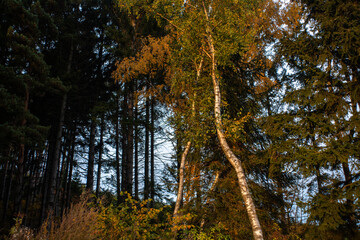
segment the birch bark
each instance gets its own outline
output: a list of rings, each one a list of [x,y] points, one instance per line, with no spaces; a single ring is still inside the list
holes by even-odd
[[[183,153],[182,153],[180,166],[179,171],[179,180],[177,198],[174,211],[173,216],[176,217],[180,208],[181,202],[183,198],[184,178],[184,173],[186,157],[190,149],[191,145],[191,141],[188,141],[185,148]],[[203,59],[202,57],[198,66],[196,66],[197,73],[196,78],[196,83],[199,79],[201,74],[201,70],[203,65]],[[196,93],[194,96],[192,107],[192,114],[194,118],[195,112],[195,101]]]
[[[177,198],[173,215],[175,218],[178,214],[178,210],[179,212],[181,202],[183,197],[184,179],[184,172],[186,157],[190,149],[191,145],[191,141],[188,141],[185,148],[184,152],[182,153],[180,166],[179,171],[179,180]]]
[[[222,149],[227,159],[235,169],[237,176],[242,196],[252,228],[253,234],[255,240],[260,240],[264,239],[261,227],[256,212],[255,206],[253,200],[251,196],[247,182],[244,171],[242,167],[240,159],[237,158],[230,148],[227,142],[222,128],[221,111],[221,95],[219,82],[216,73],[217,67],[216,63],[215,48],[211,31],[209,24],[206,30],[207,38],[208,46],[209,44],[211,63],[211,76],[213,84],[215,100],[214,106],[215,118],[216,129],[218,138]],[[208,12],[204,3],[204,11],[207,22],[209,22]]]

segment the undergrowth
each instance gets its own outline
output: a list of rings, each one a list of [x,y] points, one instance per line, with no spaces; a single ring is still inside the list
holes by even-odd
[[[181,239],[195,240],[212,239],[231,239],[221,234],[221,229],[215,228],[206,233],[190,224],[192,217],[189,213],[173,218],[169,206],[154,208],[150,208],[150,200],[138,201],[134,199],[128,194],[124,194],[126,200],[118,206],[111,204],[104,204],[101,200],[97,201],[89,201],[88,197],[82,197],[81,201],[73,205],[64,215],[61,220],[55,218],[50,215],[48,218],[37,231],[26,227],[22,225],[22,217],[16,218],[16,224],[12,227],[8,239],[13,240],[98,240],[111,240],[115,239],[124,240],[157,239],[175,239],[174,232]]]

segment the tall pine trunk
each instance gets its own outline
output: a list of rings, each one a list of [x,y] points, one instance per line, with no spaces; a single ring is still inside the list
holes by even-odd
[[[125,175],[125,191],[132,195],[133,191],[132,189],[133,187],[133,157],[134,143],[133,145],[134,139],[134,131],[133,127],[134,123],[134,112],[133,110],[134,102],[133,83],[129,81],[128,86],[128,91],[127,112],[127,139],[126,154]]]
[[[98,165],[97,173],[96,190],[96,197],[99,197],[101,180],[102,160],[103,148],[103,137],[105,129],[104,117],[105,119],[104,112],[101,117],[100,134],[99,152]]]
[[[75,134],[75,131],[72,129],[69,130],[69,135],[67,139],[67,152],[66,159],[64,159],[65,163],[65,168],[62,174],[61,181],[62,196],[61,201],[61,216],[63,216],[66,205],[67,188],[68,184],[67,183],[69,172],[70,162],[74,144],[73,144],[75,140],[74,138]]]
[[[11,164],[11,168],[9,177],[7,190],[5,191],[4,202],[3,214],[2,218],[4,222],[5,221],[7,217],[8,207],[9,207],[9,203],[12,187],[14,175],[14,173],[15,163]]]
[[[96,127],[95,120],[92,116],[91,120],[90,133],[89,149],[89,153],[87,173],[87,178],[86,187],[88,191],[93,191],[94,177],[94,169],[95,149],[95,141]]]
[[[6,161],[3,167],[2,166],[3,172],[1,187],[1,193],[0,200],[3,200],[5,198],[6,186],[6,181],[8,173],[9,161],[9,152],[11,151],[8,151],[8,155],[6,157]]]
[[[67,185],[66,190],[66,199],[65,208],[68,209],[70,208],[71,194],[72,177],[74,164],[75,143],[76,139],[76,123],[74,123],[74,127],[73,132],[71,146],[71,151],[69,155],[69,165],[68,180],[66,184]]]
[[[43,198],[42,218],[44,218],[49,210],[53,210],[56,214],[55,204],[56,196],[56,179],[59,165],[60,157],[60,153],[62,134],[62,130],[64,121],[66,104],[67,100],[67,93],[64,93],[62,100],[59,119],[59,123],[57,129],[54,146],[53,152],[48,159],[47,170],[47,175],[45,184],[45,191],[43,195],[44,199]]]
[[[150,131],[151,129],[150,136],[150,150],[151,148],[150,157],[150,171],[151,175],[150,184],[150,197],[153,201],[151,203],[152,207],[154,203],[155,193],[155,148],[155,111],[154,107],[155,103],[154,99],[152,96],[151,103],[151,126]]]
[[[122,163],[121,190],[132,194],[132,184],[133,168],[132,170],[133,162],[133,129],[132,125],[133,117],[133,103],[132,84],[127,82],[124,85],[123,113],[122,130],[122,152],[123,150],[122,159]]]
[[[64,182],[66,181],[65,178],[68,162],[68,157],[70,150],[70,142],[69,135],[70,137],[69,131],[66,131],[66,133],[64,133],[64,139],[62,152],[63,152],[61,164],[60,163],[61,167],[59,173],[57,177],[57,189],[62,190],[60,191],[62,192],[58,191],[58,195],[57,199],[62,199],[62,195],[64,194],[63,189]],[[61,206],[62,204],[59,200],[59,205]]]
[[[49,151],[48,161],[47,162],[45,178],[43,195],[41,216],[40,221],[44,219],[48,211],[51,210],[55,211],[56,181],[57,172],[60,159],[60,153],[62,134],[62,130],[64,122],[66,106],[67,104],[67,92],[64,92],[61,103],[59,118],[58,124],[55,136],[55,142],[53,147],[53,151]],[[70,74],[72,64],[73,56],[73,40],[70,44],[70,48],[66,70],[66,75]]]
[[[138,182],[139,184],[138,176],[138,172],[139,168],[138,163],[138,101],[136,96],[134,104],[135,105],[134,112],[134,135],[135,133],[134,140],[134,193],[135,199],[139,200],[139,193]],[[135,80],[135,89],[137,89],[137,80]]]
[[[144,199],[148,199],[149,197],[149,172],[149,127],[150,123],[149,122],[149,117],[150,113],[149,108],[150,108],[149,97],[146,97],[145,116],[145,150],[144,169],[145,167],[144,172]],[[147,90],[149,90],[149,85],[147,82]]]
[[[15,209],[14,209],[16,214],[19,214],[21,210],[21,202],[23,194],[23,184],[24,174],[25,154],[25,144],[21,141],[19,148],[20,148],[19,155],[17,163],[17,172],[16,174],[17,178],[17,182],[15,194],[15,200],[14,205],[15,203]],[[25,83],[25,94],[24,107],[24,111],[25,113],[29,111],[29,106],[30,96],[29,87],[27,83]],[[21,123],[21,127],[25,127],[26,123],[27,122],[25,117],[24,117]],[[24,139],[21,140],[24,141]]]
[[[106,113],[102,112],[100,124],[100,137],[99,150],[99,154],[97,164],[98,162],[96,185],[96,197],[99,197],[100,188],[101,180],[102,160],[103,148],[103,139],[105,124],[104,125],[105,118],[105,114]],[[104,82],[103,72],[102,68],[104,64],[103,58],[104,40],[104,31],[103,24],[101,24],[100,31],[100,39],[99,58],[99,62],[97,70],[97,77],[100,82]],[[103,19],[103,14],[101,14],[100,18],[101,23]]]
[[[116,188],[117,198],[119,202],[120,200],[120,174],[120,155],[119,157],[120,151],[120,146],[119,137],[120,139],[119,132],[119,92],[117,92],[116,101],[116,108],[115,115],[116,115],[114,119],[115,121],[115,155],[116,177]]]

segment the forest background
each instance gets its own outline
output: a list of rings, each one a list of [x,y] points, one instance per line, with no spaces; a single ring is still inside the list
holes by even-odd
[[[359,238],[360,128],[360,4],[354,0],[308,0],[284,2],[272,0],[204,0],[200,1],[160,0],[36,0],[2,0],[0,7],[0,223],[1,235],[14,239],[174,239],[353,239]],[[164,152],[174,154],[169,158],[164,156]],[[166,141],[166,150],[160,147]]]

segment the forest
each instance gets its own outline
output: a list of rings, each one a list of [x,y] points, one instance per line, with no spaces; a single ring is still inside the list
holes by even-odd
[[[284,240],[313,239],[352,240],[360,237],[360,3],[356,0],[58,0],[1,0],[0,8],[0,238],[7,239],[217,239],[259,239]]]

